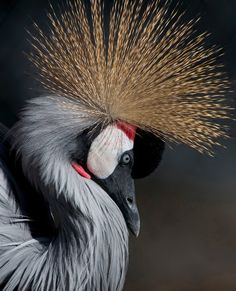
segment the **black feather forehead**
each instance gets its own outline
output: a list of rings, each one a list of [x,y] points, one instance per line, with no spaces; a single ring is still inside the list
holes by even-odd
[[[65,10],[59,17],[53,12],[49,15],[51,31],[47,34],[37,27],[37,36],[32,36],[33,51],[30,58],[38,69],[41,82],[49,92],[55,95],[67,97],[68,101],[61,105],[73,111],[83,112],[87,116],[91,116],[97,123],[106,124],[117,121],[125,122],[167,140],[184,143],[202,152],[211,152],[213,144],[218,144],[218,138],[227,136],[225,129],[218,120],[230,118],[230,108],[224,104],[224,97],[230,86],[227,77],[217,59],[221,52],[214,47],[206,48],[205,43],[207,32],[196,36],[195,26],[196,20],[183,22],[183,14],[178,13],[178,9],[171,11],[167,17],[170,0],[163,5],[160,0],[149,1],[145,6],[143,1],[115,0],[112,5],[108,23],[105,21],[104,2],[100,0],[89,1],[90,11],[89,15],[84,0],[68,1]]]

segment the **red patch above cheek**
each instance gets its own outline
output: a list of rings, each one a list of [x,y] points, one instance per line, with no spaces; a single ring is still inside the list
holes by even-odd
[[[79,174],[83,177],[87,179],[91,179],[91,176],[85,171],[83,167],[75,162],[72,162],[71,164],[72,166],[78,174]]]
[[[134,141],[134,140],[136,133],[136,129],[137,129],[136,127],[126,123],[122,122],[117,122],[116,125],[117,128],[123,131],[130,140]]]

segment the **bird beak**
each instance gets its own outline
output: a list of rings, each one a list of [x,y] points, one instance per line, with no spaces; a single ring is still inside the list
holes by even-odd
[[[131,233],[136,237],[138,237],[140,230],[140,218],[137,206],[135,201],[132,201],[132,200],[128,198],[126,202],[127,205],[125,207],[123,212],[121,208],[121,210],[123,213],[124,217],[126,221],[127,226]],[[123,206],[119,207],[122,208],[122,207]]]
[[[107,192],[117,205],[122,213],[124,218],[126,222],[127,227],[134,236],[138,237],[140,230],[140,218],[136,202],[134,183],[132,179],[127,179],[128,181],[122,180],[120,179],[119,183],[113,182],[116,181],[116,177],[114,180],[114,174],[112,178],[112,176],[104,180],[94,178],[95,182],[96,182]]]
[[[124,192],[123,195],[118,195],[114,197],[113,198],[123,215],[126,222],[127,227],[132,234],[136,237],[138,237],[140,230],[140,218],[139,213],[136,202],[135,195],[136,194],[128,195],[124,195]]]
[[[134,191],[131,192],[127,192],[130,194],[126,194],[120,195],[119,195],[113,198],[120,209],[123,215],[129,230],[135,237],[138,237],[140,230],[140,218],[136,202]]]
[[[108,194],[114,201],[121,211],[126,222],[127,227],[133,235],[138,236],[140,231],[140,218],[136,202],[135,191],[134,181],[131,177],[129,171],[125,172],[124,168],[120,167],[115,170],[112,175],[105,179],[99,179],[93,176],[93,180],[105,190]]]

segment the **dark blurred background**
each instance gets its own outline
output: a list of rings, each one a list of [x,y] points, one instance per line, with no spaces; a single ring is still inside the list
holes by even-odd
[[[167,147],[162,164],[156,173],[144,180],[137,182],[137,196],[142,222],[141,233],[138,239],[131,238],[130,247],[130,263],[125,290],[130,291],[214,291],[236,291],[236,137],[236,126],[232,125],[230,133],[232,138],[226,142],[227,149],[216,149],[215,158],[210,158],[199,154],[184,146]],[[49,5],[47,0],[0,0],[0,121],[10,126],[17,120],[17,113],[24,104],[25,100],[40,94],[40,89],[34,80],[34,72],[25,55],[30,49],[27,30],[32,31],[33,20],[43,27],[47,26],[46,12]],[[207,30],[213,34],[210,41],[224,48],[225,54],[223,61],[232,83],[232,87],[235,91],[236,84],[236,0],[181,0],[180,10],[187,10],[186,19],[200,15],[202,19],[199,26],[200,31]],[[228,97],[236,107],[236,99],[235,94],[231,93]],[[49,0],[53,4],[60,2]]]

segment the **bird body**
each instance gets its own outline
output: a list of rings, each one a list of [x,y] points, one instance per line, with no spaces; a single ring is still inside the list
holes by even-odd
[[[137,236],[140,228],[140,220],[135,198],[134,179],[147,176],[159,165],[164,149],[164,141],[182,142],[202,152],[210,152],[218,137],[227,137],[225,130],[215,119],[229,119],[229,108],[221,102],[229,84],[221,66],[216,61],[218,52],[214,48],[204,49],[205,34],[192,38],[194,31],[194,20],[183,26],[176,10],[167,17],[168,4],[163,6],[159,0],[149,2],[123,0],[114,2],[109,15],[108,29],[104,29],[104,2],[100,0],[90,1],[90,17],[83,0],[67,1],[67,8],[58,19],[53,11],[49,16],[51,27],[49,34],[43,33],[36,25],[38,36],[32,36],[33,53],[29,57],[39,71],[41,83],[47,91],[46,95],[28,101],[17,122],[4,136],[0,143],[0,283],[2,290],[37,291],[119,291],[123,288],[128,261],[128,230]]]

